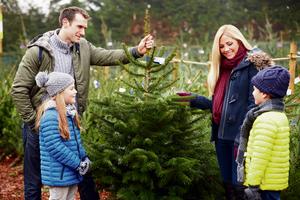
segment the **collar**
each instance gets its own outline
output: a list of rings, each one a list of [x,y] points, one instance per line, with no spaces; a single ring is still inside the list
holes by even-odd
[[[50,38],[50,43],[52,43],[53,47],[54,48],[61,52],[66,54],[71,52],[71,47],[73,47],[73,44],[69,44],[61,40],[58,35],[59,31],[59,30],[58,28]]]
[[[65,43],[59,39],[58,34],[60,30],[58,27],[58,29],[49,31],[42,34],[38,35],[31,40],[27,46],[27,48],[29,48],[33,46],[37,46],[41,47],[47,51],[48,51],[52,58],[54,56],[52,48],[53,49],[52,43],[50,44],[51,41],[49,40],[53,37],[56,37],[53,35],[56,35],[57,39],[63,43]],[[77,53],[78,54],[80,54],[80,44],[78,43],[68,45],[69,51],[73,51]],[[67,50],[68,52],[68,49]]]
[[[237,71],[235,70],[240,70],[241,69],[249,66],[250,62],[247,58],[247,54],[238,65],[237,67],[233,68],[232,72]]]
[[[46,101],[48,102],[45,103],[44,111],[45,111],[52,108],[56,108],[56,102],[54,100],[50,99]]]
[[[254,113],[259,113],[256,115],[258,115],[263,112],[272,111],[278,111],[283,112],[284,110],[284,103],[283,98],[272,98],[259,105],[258,106],[258,110]]]

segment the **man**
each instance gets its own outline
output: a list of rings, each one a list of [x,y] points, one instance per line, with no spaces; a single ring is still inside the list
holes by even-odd
[[[119,61],[127,64],[128,60],[123,50],[107,50],[93,45],[83,38],[88,25],[89,15],[85,10],[77,7],[70,7],[62,10],[59,17],[60,29],[50,31],[38,36],[31,41],[26,52],[21,61],[14,80],[12,88],[12,96],[17,109],[21,116],[24,122],[23,130],[22,130],[24,146],[24,185],[25,199],[32,200],[41,199],[41,183],[40,164],[39,137],[34,128],[36,116],[36,108],[41,104],[45,91],[35,85],[35,75],[40,71],[46,71],[50,72],[54,71],[68,73],[74,77],[76,86],[78,110],[81,115],[85,111],[88,94],[89,78],[90,65],[95,65],[102,66],[115,65]],[[81,199],[89,199],[87,200],[99,199],[92,177],[87,175],[79,186],[79,190]],[[135,58],[141,57],[149,49],[153,47],[154,42],[152,36],[149,35],[142,39],[137,47],[128,49]]]

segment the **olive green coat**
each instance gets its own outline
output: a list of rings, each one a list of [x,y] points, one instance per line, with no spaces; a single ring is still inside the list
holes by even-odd
[[[24,122],[34,123],[36,116],[36,108],[42,103],[42,97],[45,93],[45,89],[40,88],[36,85],[35,78],[36,74],[41,71],[45,71],[52,72],[54,68],[54,58],[52,48],[48,41],[51,36],[60,29],[54,31],[50,31],[38,36],[32,40],[28,46],[28,48],[20,63],[12,86],[12,96],[17,109],[21,116]],[[118,61],[126,64],[128,60],[125,54],[124,50],[107,50],[99,47],[97,48],[85,39],[83,37],[79,43],[74,44],[72,50],[72,55],[74,71],[74,75],[77,92],[77,100],[79,113],[81,114],[85,111],[88,95],[90,68],[91,65],[104,66],[116,65]],[[131,48],[130,51],[134,57],[140,57],[137,51],[137,48]],[[39,63],[39,47],[43,47],[41,63]]]

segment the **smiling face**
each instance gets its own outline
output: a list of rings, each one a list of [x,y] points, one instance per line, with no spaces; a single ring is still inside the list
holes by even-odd
[[[62,40],[68,43],[79,43],[80,39],[80,38],[85,36],[85,31],[88,25],[88,19],[87,19],[82,15],[83,14],[77,13],[72,21],[70,21],[66,18],[65,17],[62,21],[62,28],[59,35],[60,35]]]
[[[69,86],[63,91],[62,95],[63,93],[64,100],[66,104],[75,104],[76,100],[76,96],[77,92],[75,88],[75,85],[73,84]]]
[[[220,53],[225,57],[228,59],[233,59],[236,55],[238,51],[239,47],[239,45],[238,41],[228,36],[224,35],[222,35],[220,39],[219,44]]]

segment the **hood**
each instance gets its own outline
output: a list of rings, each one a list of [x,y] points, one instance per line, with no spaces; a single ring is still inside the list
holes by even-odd
[[[53,55],[53,54],[51,46],[49,42],[51,36],[55,34],[55,31],[59,31],[59,29],[54,30],[50,31],[43,33],[45,34],[41,34],[35,37],[31,40],[27,46],[27,48],[30,48],[34,46],[42,47],[45,50],[49,52],[52,57]]]
[[[256,48],[248,52],[248,55],[247,60],[248,60],[256,66],[257,70],[261,70],[268,67],[273,65],[275,64],[270,55],[264,52],[259,49]]]

